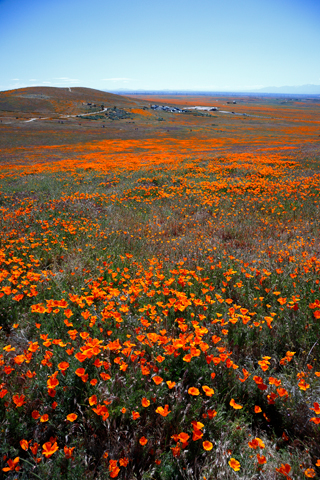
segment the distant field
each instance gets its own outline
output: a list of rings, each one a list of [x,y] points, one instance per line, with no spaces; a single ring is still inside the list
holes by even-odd
[[[39,88],[0,93],[0,265],[0,465],[3,478],[98,479],[113,478],[145,480],[286,479],[319,478],[320,470],[320,236],[319,232],[320,156],[319,104],[313,100],[248,97],[135,96],[126,98],[88,89],[45,89]],[[186,107],[211,106],[220,110],[177,113],[151,109],[152,104]]]

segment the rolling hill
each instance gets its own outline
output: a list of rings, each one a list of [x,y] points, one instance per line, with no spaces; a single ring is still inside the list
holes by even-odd
[[[0,112],[5,112],[41,115],[67,114],[74,115],[86,113],[91,110],[92,112],[96,108],[116,106],[122,108],[131,107],[131,108],[148,105],[148,102],[137,100],[122,96],[93,89],[80,87],[70,88],[42,87],[28,87],[19,89],[0,92]]]

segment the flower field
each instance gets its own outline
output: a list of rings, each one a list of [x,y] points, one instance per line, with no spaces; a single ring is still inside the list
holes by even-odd
[[[320,216],[319,121],[314,104],[284,106],[267,104],[239,106],[239,111],[254,115],[248,120],[216,118],[216,114],[165,117],[166,126],[160,131],[152,112],[136,108],[136,130],[117,139],[112,138],[3,147],[0,168],[0,461],[2,479],[54,478],[191,480],[237,479],[288,479],[319,478],[320,468]],[[214,120],[222,131],[208,130]],[[72,135],[76,136],[80,125],[73,124]]]

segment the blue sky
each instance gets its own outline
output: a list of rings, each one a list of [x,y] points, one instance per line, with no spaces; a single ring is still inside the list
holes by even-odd
[[[113,91],[119,89],[236,90],[252,89],[270,86],[320,84],[320,0],[92,0],[0,0],[0,90],[36,85],[59,86],[82,86]]]

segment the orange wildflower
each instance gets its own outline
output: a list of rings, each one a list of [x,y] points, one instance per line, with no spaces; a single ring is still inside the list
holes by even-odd
[[[250,442],[248,442],[249,447],[255,449],[259,447],[260,448],[265,448],[265,445],[262,440],[258,437],[256,437]]]
[[[266,457],[262,455],[260,457],[260,454],[257,454],[257,460],[260,465],[268,463],[267,462],[267,461]]]
[[[314,401],[313,407],[310,407],[310,410],[314,410],[317,415],[319,415],[320,413],[320,407],[319,403],[315,402]]]
[[[310,468],[309,468],[305,470],[304,473],[306,477],[310,478],[314,478],[316,475],[316,473],[314,469]]]
[[[213,446],[213,444],[209,441],[205,441],[204,440],[203,445],[204,450],[208,451],[212,450]]]
[[[68,414],[66,418],[67,418],[68,421],[73,422],[77,419],[78,415],[74,413],[70,413],[72,414]]]
[[[190,387],[188,390],[188,392],[190,395],[197,396],[201,393],[200,392],[197,388],[193,387]]]
[[[174,446],[176,447],[171,447],[172,453],[174,457],[178,457],[180,456],[181,450],[179,443],[178,445]]]
[[[310,385],[307,383],[306,382],[304,379],[301,379],[298,384],[299,388],[304,391],[306,391],[306,389],[310,388]]]
[[[320,417],[313,417],[309,420],[312,422],[316,424],[317,425],[319,425],[320,423]]]
[[[203,386],[202,388],[207,396],[211,397],[214,393],[214,390],[211,388],[207,386]]]
[[[64,446],[64,450],[65,458],[68,459],[74,459],[73,454],[73,450],[74,452],[75,447],[70,447],[70,448],[66,446]]]
[[[156,385],[158,385],[162,383],[163,382],[163,378],[162,378],[159,376],[156,376],[152,377],[152,379]]]
[[[183,432],[181,432],[178,436],[179,440],[181,441],[183,445],[181,446],[186,446],[187,444],[187,442],[190,437],[187,433]]]
[[[19,463],[20,459],[21,458],[17,457],[13,460],[9,459],[10,460],[7,460],[8,467],[5,467],[1,469],[5,472],[16,470],[14,471],[19,471],[20,469],[20,468],[17,464]]]
[[[148,440],[148,439],[143,436],[143,437],[140,438],[139,443],[143,446],[147,444]]]
[[[59,448],[57,444],[57,442],[52,442],[50,441],[43,444],[43,448],[42,453],[46,458],[50,458]]]
[[[20,407],[26,403],[25,400],[25,395],[20,395],[22,396],[16,395],[15,394],[12,398],[12,399],[16,406],[16,408]]]
[[[291,471],[291,467],[290,465],[286,463],[287,464],[281,464],[281,466],[280,468],[276,468],[276,471],[280,473],[281,473],[287,477],[288,477],[289,472]]]
[[[172,389],[176,384],[176,382],[170,381],[165,382],[167,383],[169,389]]]
[[[230,402],[230,406],[231,406],[235,409],[241,409],[244,407],[242,406],[241,405],[236,403],[234,399],[232,398]]]
[[[93,396],[89,397],[89,402],[90,406],[95,405],[97,402],[97,396],[95,395],[91,395]]]
[[[120,458],[119,463],[120,466],[126,467],[128,465],[129,461],[130,460],[126,457],[122,457],[124,458]]]
[[[30,444],[30,449],[33,455],[36,455],[38,451],[38,449],[40,445],[38,443],[34,443],[32,447]]]
[[[235,471],[239,471],[240,469],[240,461],[239,463],[236,459],[232,458],[231,458],[228,463],[231,468]]]
[[[208,411],[208,415],[209,419],[210,419],[214,418],[217,414],[217,412],[218,411],[209,409]]]
[[[150,404],[150,402],[147,398],[143,397],[141,402],[143,407],[148,407]]]
[[[160,414],[160,415],[165,417],[166,416],[172,411],[169,411],[169,406],[167,405],[164,406],[166,407],[159,406],[156,410],[156,412]]]
[[[23,439],[20,441],[20,445],[23,450],[28,450],[28,448],[29,444],[27,440]]]
[[[60,369],[63,373],[64,372],[69,368],[69,363],[65,361],[64,361],[58,364],[59,371]]]
[[[115,460],[109,460],[109,476],[112,478],[116,478],[118,475],[120,471],[120,469],[117,465],[117,461]]]

